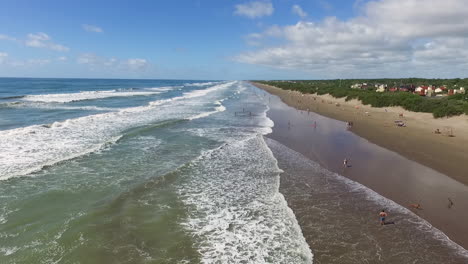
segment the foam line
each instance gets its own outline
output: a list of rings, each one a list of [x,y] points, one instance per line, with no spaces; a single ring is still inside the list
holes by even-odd
[[[226,88],[234,83],[228,83],[186,93],[182,96],[170,99],[156,101],[144,106],[125,108],[115,112],[108,112],[76,118],[50,124],[37,125],[0,131],[0,180],[4,180],[12,177],[26,175],[61,161],[71,159],[97,150],[115,138],[121,136],[122,131],[132,127],[143,125],[163,119],[186,119],[190,113],[182,109],[190,109],[190,104],[186,104],[183,100],[201,97],[211,92]],[[161,106],[170,102],[167,106]]]
[[[29,95],[25,96],[22,100],[27,101],[37,102],[56,103],[64,103],[88,100],[102,99],[106,98],[119,97],[142,96],[146,96],[153,95],[161,93],[161,91],[145,92],[120,92],[116,90],[111,91],[91,91],[75,93],[53,94],[33,95]]]

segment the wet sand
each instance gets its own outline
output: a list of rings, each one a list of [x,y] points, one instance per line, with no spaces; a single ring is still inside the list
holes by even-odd
[[[283,90],[275,87],[254,83],[256,86],[280,97],[283,102],[298,109],[312,111],[331,118],[343,121],[351,121],[355,124],[350,131],[378,145],[396,152],[408,158],[442,173],[468,186],[468,128],[468,115],[462,115],[457,117],[434,119],[431,114],[410,112],[398,107],[375,108],[363,105],[358,100],[352,100],[347,102],[343,99],[334,98],[329,95],[322,95],[302,94],[298,92]],[[394,120],[400,120],[406,123],[407,127],[399,127],[395,125]],[[438,128],[443,134],[433,133]],[[446,136],[451,131],[455,137]]]
[[[273,132],[269,137],[298,152],[330,171],[335,172],[363,185],[407,208],[413,203],[421,204],[422,210],[410,209],[417,215],[428,221],[433,226],[441,230],[451,239],[463,247],[468,249],[468,226],[463,219],[468,219],[468,186],[461,183],[437,171],[413,161],[399,154],[376,145],[348,130],[345,122],[329,118],[312,112],[298,110],[285,104],[277,97],[266,93],[261,95],[268,100],[270,109],[267,114],[274,122]],[[296,206],[291,205],[302,227],[308,223],[301,222],[302,215],[310,211],[307,204],[300,203]],[[290,204],[292,201],[283,183],[279,188]],[[343,161],[346,157],[349,161],[349,167],[343,168]],[[448,197],[455,203],[450,209],[449,206]],[[381,208],[375,208],[375,213],[377,216]],[[306,237],[309,235],[304,231]]]

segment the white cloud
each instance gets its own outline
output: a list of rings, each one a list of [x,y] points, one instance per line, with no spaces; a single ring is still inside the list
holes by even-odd
[[[82,27],[85,31],[98,33],[102,33],[103,31],[103,29],[99,27],[94,25],[84,24],[83,23]]]
[[[35,34],[31,33],[27,35],[27,40],[25,41],[25,45],[30,47],[41,48],[45,48],[57,51],[65,52],[69,50],[69,48],[60,44],[53,43],[48,35],[42,32],[40,32]]]
[[[15,67],[22,67],[22,68],[39,66],[43,66],[51,63],[51,60],[49,59],[28,59],[24,60],[11,60],[6,63],[8,66]]]
[[[65,56],[59,56],[61,57],[57,57],[57,61],[66,61],[69,59]]]
[[[26,60],[26,65],[29,66],[39,65],[40,66],[45,65],[50,63],[52,61],[49,59],[28,59],[30,60]]]
[[[328,1],[323,0],[319,0],[318,2],[321,7],[326,10],[330,10],[334,8],[333,7]],[[355,5],[358,5],[358,2],[363,0],[356,0]]]
[[[299,5],[293,5],[292,7],[292,11],[293,13],[298,15],[299,17],[304,18],[308,15],[307,14]]]
[[[8,55],[8,53],[2,52],[0,52],[0,64],[4,64],[2,63],[7,59]]]
[[[417,0],[380,0],[366,3],[363,7],[363,15],[344,21],[331,16],[317,23],[307,22],[300,22],[294,25],[282,26],[273,26],[263,32],[250,34],[250,38],[254,39],[262,48],[238,55],[235,59],[240,62],[264,65],[277,68],[300,69],[330,77],[341,77],[361,75],[389,76],[389,74],[403,75],[414,74],[424,74],[429,64],[452,69],[462,72],[460,67],[464,67],[468,61],[468,8],[464,0],[435,0],[431,1]],[[270,43],[278,43],[278,39],[281,44],[268,45]],[[270,42],[271,38],[275,38],[275,42]],[[392,14],[390,19],[387,14]]]
[[[7,35],[1,34],[0,35],[0,40],[6,40],[13,41],[17,41],[16,38],[11,37]]]
[[[0,52],[0,65],[5,65],[9,67],[23,67],[42,66],[50,63],[52,61],[49,59],[34,59],[18,60],[13,58],[9,58],[9,54],[4,52]]]
[[[243,4],[239,4],[235,6],[235,9],[234,14],[236,15],[245,16],[249,18],[255,18],[259,17],[272,15],[274,10],[273,6],[271,2],[258,1],[254,1],[252,2]]]
[[[122,60],[115,58],[110,58],[98,56],[94,54],[89,53],[83,54],[78,57],[77,63],[80,64],[88,65],[91,70],[105,69],[110,70],[122,70],[139,71],[143,71],[149,66],[149,62],[145,59],[138,58],[134,58]]]
[[[119,65],[119,61],[115,58],[109,58],[98,56],[94,54],[90,53],[86,53],[80,55],[77,60],[77,63],[80,64],[88,65],[91,70],[95,70],[99,68],[109,68],[107,69],[117,68]]]
[[[129,59],[123,63],[126,64],[130,69],[135,70],[141,70],[147,67],[148,65],[148,63],[146,59],[142,59],[137,58],[133,59]]]

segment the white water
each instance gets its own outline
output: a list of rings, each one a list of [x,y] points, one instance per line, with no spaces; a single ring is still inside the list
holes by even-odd
[[[202,114],[193,108],[193,106],[203,104],[203,99],[193,103],[188,99],[204,97],[209,93],[228,88],[235,83],[232,82],[218,85],[204,89],[185,93],[181,96],[152,102],[147,106],[134,107],[121,109],[117,112],[112,112],[93,115],[42,125],[36,125],[8,130],[0,131],[0,180],[4,180],[12,177],[26,175],[41,169],[45,166],[80,156],[95,151],[104,145],[118,139],[122,131],[129,128],[154,122],[163,119],[185,119],[191,116]]]
[[[202,263],[312,263],[313,256],[302,234],[301,230],[293,213],[278,190],[279,186],[279,170],[275,159],[266,145],[261,134],[238,142],[227,144],[218,149],[206,153],[191,165],[189,178],[179,191],[186,206],[190,209],[188,221],[184,225],[187,230],[193,234],[197,240],[197,248],[202,257]]]
[[[161,88],[156,88],[160,90],[154,91],[150,91],[142,92],[144,91],[127,92],[123,92],[115,90],[113,91],[90,91],[75,93],[52,94],[32,95],[28,95],[21,99],[24,101],[53,103],[64,103],[80,101],[87,100],[101,99],[115,97],[145,96],[153,95],[162,93],[165,90],[161,90]]]

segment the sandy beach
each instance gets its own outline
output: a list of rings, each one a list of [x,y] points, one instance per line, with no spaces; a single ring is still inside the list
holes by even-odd
[[[345,102],[344,98],[338,99],[328,95],[301,94],[295,91],[289,91],[270,86],[257,83],[252,83],[258,87],[280,97],[283,102],[298,109],[312,111],[331,118],[347,122],[353,122],[352,132],[378,145],[396,152],[408,158],[438,171],[468,186],[468,168],[466,164],[468,160],[468,116],[464,115],[455,117],[434,119],[431,114],[410,112],[398,107],[376,108],[364,105],[355,99]],[[404,122],[407,127],[400,127],[395,124],[396,119]],[[434,134],[435,129],[440,129],[441,134]],[[454,137],[449,137],[450,132]]]
[[[357,126],[371,135],[381,130],[373,130],[372,126],[391,121],[393,115],[399,115],[392,109],[372,112],[340,103],[341,108],[332,103],[328,103],[326,97],[303,96],[297,93],[284,91],[277,88],[262,86],[265,91],[282,96],[278,97],[265,93],[263,97],[268,97],[270,109],[268,115],[274,122],[273,132],[268,137],[305,156],[327,170],[344,176],[367,187],[398,204],[419,217],[428,221],[432,226],[445,233],[449,238],[465,248],[468,248],[468,227],[459,219],[466,219],[468,215],[465,209],[468,205],[468,186],[457,181],[455,176],[442,173],[433,166],[430,167],[416,162],[421,157],[408,159],[403,151],[394,151],[383,144],[377,144],[373,137],[366,137],[358,132]],[[284,194],[286,199],[296,215],[311,248],[321,248],[316,244],[317,226],[316,206],[312,202],[313,185],[330,183],[318,183],[310,176],[317,171],[304,172],[294,164],[289,169],[281,167],[281,157],[276,156],[280,162],[280,168],[286,171],[281,179],[280,192]],[[407,127],[385,126],[390,132],[385,136],[398,139],[417,119],[404,111],[404,120],[409,123]],[[371,227],[375,224],[367,218],[378,212],[381,208],[371,206],[364,209],[358,209],[357,216],[350,212],[350,217],[356,217],[355,221],[362,221]],[[445,151],[449,151],[450,141],[465,142],[463,136],[450,137],[428,133],[428,135],[439,139],[438,144],[442,145],[447,142]],[[343,121],[326,117],[321,110],[326,108],[331,118],[333,113],[340,114]],[[355,116],[353,129],[347,129],[345,121],[347,117]],[[408,133],[413,135],[425,127],[421,121],[417,127],[411,127]],[[343,158],[349,158],[350,168],[343,169]],[[464,180],[463,166],[458,166],[458,177]],[[411,208],[409,204],[420,203],[423,210]],[[448,208],[448,198],[455,202],[454,206]],[[289,106],[280,101],[290,102],[289,105],[300,106],[296,108]],[[377,116],[390,116],[378,121]],[[385,137],[374,136],[381,141],[385,141]],[[407,151],[409,146],[402,145],[403,150]],[[457,261],[449,261],[445,263],[464,263]],[[417,227],[422,232],[427,227]],[[333,263],[325,258],[323,263]],[[419,149],[411,154],[424,152]],[[406,243],[410,238],[401,237]],[[338,199],[335,203],[342,204],[342,200]],[[463,156],[458,156],[459,160],[463,160]],[[413,228],[408,228],[408,232],[412,232]],[[438,121],[447,122],[446,118]],[[381,238],[384,245],[386,238]],[[462,155],[461,147],[457,147]],[[456,131],[464,128],[460,126]],[[344,210],[340,206],[339,211]],[[391,213],[396,214],[394,209]]]

